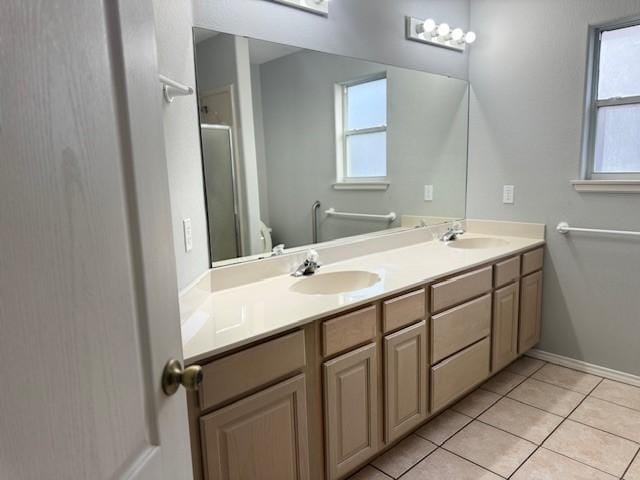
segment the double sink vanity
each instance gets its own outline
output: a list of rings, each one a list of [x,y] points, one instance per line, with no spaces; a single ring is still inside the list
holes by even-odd
[[[195,478],[210,480],[240,478],[271,479],[340,479],[348,476],[534,346],[540,337],[544,225],[465,221],[466,233],[449,242],[438,241],[438,227],[415,229],[360,243],[361,254],[324,265],[312,276],[295,278],[287,273],[275,274],[278,268],[293,272],[300,256],[274,258],[270,273],[264,265],[261,279],[243,283],[234,267],[213,270],[181,294],[181,307],[185,365],[201,364],[204,376],[199,391],[188,393],[189,417]],[[211,289],[215,276],[237,278],[220,290]],[[339,258],[340,246],[320,252],[320,257]]]

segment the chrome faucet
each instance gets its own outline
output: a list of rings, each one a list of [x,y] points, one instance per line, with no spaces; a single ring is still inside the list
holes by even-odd
[[[284,254],[285,246],[284,244],[279,244],[272,248],[271,255],[269,256],[280,256]]]
[[[307,252],[305,261],[294,271],[291,275],[295,277],[306,276],[312,275],[320,268],[321,264],[319,261],[319,253],[315,250],[311,249]]]
[[[443,234],[440,238],[441,241],[446,242],[451,241],[455,241],[459,235],[465,234],[465,230],[459,227],[457,228],[449,228],[446,233]]]

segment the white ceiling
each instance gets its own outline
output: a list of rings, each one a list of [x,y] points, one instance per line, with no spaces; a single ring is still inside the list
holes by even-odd
[[[303,50],[302,48],[293,47],[285,45],[258,40],[250,39],[249,41],[250,63],[259,65],[291,54]]]
[[[291,54],[302,50],[301,48],[293,47],[281,44],[259,40],[249,39],[249,43],[250,63],[259,65]],[[219,32],[200,28],[194,28],[194,39],[196,44],[200,43],[219,34]]]
[[[194,31],[194,39],[196,44],[197,44],[209,38],[211,38],[219,34],[220,33],[215,31],[199,28],[195,28]]]

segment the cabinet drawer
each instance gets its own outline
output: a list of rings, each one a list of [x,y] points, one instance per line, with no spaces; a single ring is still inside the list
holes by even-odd
[[[306,363],[304,334],[303,330],[290,334],[247,349],[212,362],[203,366],[203,381],[199,391],[200,405],[203,410],[243,394],[304,367]]]
[[[431,369],[431,411],[435,412],[444,406],[487,378],[489,374],[490,354],[490,340],[486,338],[440,363]]]
[[[432,312],[437,312],[475,297],[492,290],[492,265],[479,270],[473,271],[450,279],[432,286],[431,296],[432,306]]]
[[[542,269],[543,265],[544,251],[543,247],[535,250],[528,252],[522,255],[522,274],[523,276],[538,270]]]
[[[494,277],[495,287],[498,288],[519,279],[520,274],[520,255],[497,263],[494,268]]]
[[[426,289],[421,289],[383,302],[383,330],[385,333],[424,319],[426,315]]]
[[[491,293],[480,298],[433,316],[431,320],[431,363],[434,364],[454,353],[489,335],[491,330]]]
[[[375,338],[376,332],[377,306],[373,305],[372,306],[344,315],[335,318],[324,322],[322,326],[323,344],[323,355],[328,356],[351,348]]]

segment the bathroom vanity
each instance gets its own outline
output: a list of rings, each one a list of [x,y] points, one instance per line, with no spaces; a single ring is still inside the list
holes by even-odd
[[[207,294],[201,283],[183,296],[191,320],[210,314],[185,343],[185,363],[202,365],[204,377],[200,391],[188,393],[189,417],[195,478],[212,480],[238,478],[273,479],[343,479],[503,368],[538,343],[540,330],[544,233],[537,238],[469,233],[452,242],[429,241],[376,253],[332,264],[313,276],[299,279],[284,275]],[[341,294],[338,290],[358,287],[355,291]],[[270,317],[278,312],[284,315],[278,320]],[[373,283],[366,273],[379,278]]]
[[[196,479],[342,479],[394,444],[535,345],[539,339],[544,225],[465,220],[467,164],[469,84],[463,80],[195,27],[194,40],[202,165],[187,167],[182,160],[169,171],[191,172],[174,177],[173,209],[182,218],[175,225],[176,246],[185,243],[185,252],[177,248],[181,299],[181,324],[185,364],[202,366],[203,380],[198,391],[187,394],[194,474]],[[310,246],[319,251],[322,268],[312,275],[293,278],[290,273],[314,273],[316,263],[301,264]],[[205,263],[213,267],[191,286],[184,288]],[[194,192],[202,191],[202,210],[193,209]],[[468,231],[455,239],[458,227]]]

